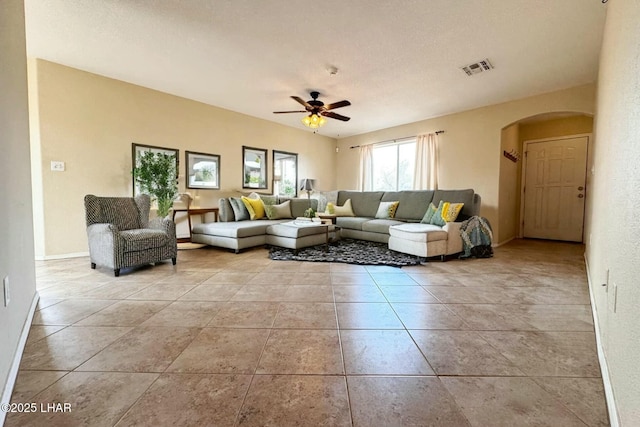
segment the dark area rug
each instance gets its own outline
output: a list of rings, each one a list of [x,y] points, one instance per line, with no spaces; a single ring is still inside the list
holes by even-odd
[[[336,262],[363,265],[383,265],[399,267],[410,265],[417,265],[421,263],[418,257],[389,250],[387,244],[358,240],[348,239],[344,239],[329,245],[329,248],[326,252],[326,246],[322,245],[300,249],[296,255],[292,249],[276,247],[271,247],[269,257],[273,260],[289,260],[319,262]]]

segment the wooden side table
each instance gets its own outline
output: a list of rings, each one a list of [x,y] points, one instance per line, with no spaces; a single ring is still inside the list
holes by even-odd
[[[333,214],[331,214],[320,213],[315,215],[322,220],[322,223],[334,224],[335,226],[336,222],[337,215]]]
[[[175,217],[177,212],[186,212],[187,214],[189,237],[187,238],[178,238],[177,241],[179,243],[191,242],[191,227],[192,229],[191,220],[191,215],[199,215],[203,216],[207,213],[214,213],[215,222],[218,222],[219,208],[198,208],[178,209],[174,209],[172,218],[175,223]]]

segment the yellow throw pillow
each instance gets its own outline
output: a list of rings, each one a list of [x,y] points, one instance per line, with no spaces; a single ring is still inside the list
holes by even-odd
[[[355,213],[353,211],[351,204],[351,199],[348,199],[344,204],[343,206],[334,206],[334,214],[337,216],[344,216],[355,217]]]
[[[464,203],[455,203],[445,202],[443,206],[442,213],[442,218],[447,222],[454,222],[458,216],[464,205]]]
[[[334,203],[330,202],[328,202],[326,206],[325,213],[326,214],[328,214],[333,215],[335,211],[335,207]]]
[[[261,199],[252,199],[244,196],[240,198],[246,207],[249,212],[251,220],[261,219],[265,217],[265,212],[263,203]]]

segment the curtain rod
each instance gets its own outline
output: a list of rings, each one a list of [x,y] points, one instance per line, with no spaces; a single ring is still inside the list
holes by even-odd
[[[407,136],[409,137],[398,138],[390,139],[392,140],[381,141],[369,144],[362,144],[365,145],[374,145],[401,141],[407,139],[412,139],[418,137],[416,136]],[[439,130],[435,132],[433,132],[437,135],[441,134],[446,132],[443,130]],[[348,148],[352,149],[361,147],[361,145],[355,145]]]

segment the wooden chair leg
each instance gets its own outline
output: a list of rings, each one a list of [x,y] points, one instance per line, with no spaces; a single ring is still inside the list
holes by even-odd
[[[120,269],[114,269],[114,275],[115,277],[119,277],[120,273]]]
[[[96,263],[93,263],[92,261],[91,265],[91,269],[96,269]]]
[[[176,265],[177,261],[177,258],[175,257],[171,259],[173,260],[172,261],[173,265]]]

